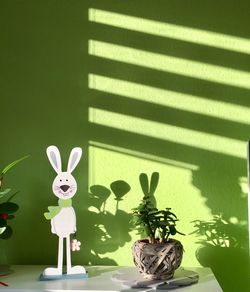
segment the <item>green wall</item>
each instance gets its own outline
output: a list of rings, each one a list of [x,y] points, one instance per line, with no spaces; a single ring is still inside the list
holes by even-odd
[[[73,201],[77,214],[78,238],[84,243],[81,251],[73,257],[74,263],[132,265],[130,251],[132,242],[138,237],[129,224],[131,209],[137,205],[142,197],[138,177],[142,171],[150,174],[154,171],[160,171],[160,182],[155,196],[159,207],[170,206],[180,219],[179,229],[187,235],[180,238],[185,248],[183,266],[211,266],[224,291],[248,291],[247,212],[246,173],[246,142],[249,138],[250,126],[250,56],[249,1],[159,1],[110,0],[105,1],[25,0],[0,0],[0,7],[0,162],[2,166],[26,154],[31,154],[30,158],[11,171],[6,178],[5,185],[21,192],[13,199],[21,206],[13,223],[14,234],[10,240],[0,240],[0,262],[4,264],[56,264],[57,238],[50,233],[50,227],[42,215],[48,206],[57,203],[50,188],[55,174],[47,159],[45,151],[48,145],[57,145],[61,151],[65,168],[71,147],[78,146],[83,147],[83,158],[74,173],[80,189]],[[220,213],[226,224],[226,242],[216,242],[210,245],[206,238],[189,234],[195,229],[192,220],[203,220],[207,222]],[[118,203],[110,189],[110,184],[118,180],[126,181],[131,187],[131,191]],[[221,229],[216,227],[215,231],[219,237]]]

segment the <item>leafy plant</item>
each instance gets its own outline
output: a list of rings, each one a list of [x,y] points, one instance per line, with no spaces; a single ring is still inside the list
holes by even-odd
[[[147,236],[150,243],[166,242],[169,240],[169,236],[178,234],[185,235],[176,229],[176,223],[178,220],[175,214],[171,212],[171,208],[166,208],[163,210],[158,210],[156,207],[156,203],[154,198],[154,194],[158,184],[159,180],[159,172],[154,172],[151,177],[150,184],[148,177],[145,173],[140,173],[139,179],[144,196],[141,202],[138,207],[132,209],[133,213],[132,223],[136,228],[139,234],[143,236]]]
[[[16,216],[12,215],[19,209],[18,205],[12,202],[9,201],[19,192],[15,192],[9,197],[7,201],[0,203],[0,237],[1,239],[5,239],[9,238],[12,234],[13,232],[11,226],[8,225],[8,220],[10,220],[14,218]],[[28,155],[12,162],[3,168],[0,175],[0,199],[1,199],[7,195],[10,194],[11,190],[10,188],[5,188],[7,189],[2,190],[3,186],[3,179],[7,172],[17,164],[29,157]]]

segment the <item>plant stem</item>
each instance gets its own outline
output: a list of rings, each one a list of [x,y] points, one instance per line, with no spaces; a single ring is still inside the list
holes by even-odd
[[[152,243],[154,243],[154,234],[152,229],[150,225],[150,223],[148,219],[146,219],[146,225],[149,232],[149,236],[151,244]]]

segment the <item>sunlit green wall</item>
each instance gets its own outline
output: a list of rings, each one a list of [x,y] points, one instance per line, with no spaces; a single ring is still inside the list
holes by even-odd
[[[178,236],[185,248],[183,266],[211,266],[221,285],[225,291],[247,291],[247,217],[246,170],[246,143],[250,135],[250,58],[249,1],[155,1],[113,0],[101,1],[31,0],[0,0],[0,168],[11,161],[28,153],[31,157],[11,171],[5,179],[5,185],[21,192],[13,199],[21,206],[13,223],[14,234],[10,240],[0,242],[0,263],[23,264],[55,264],[57,253],[57,237],[51,234],[49,224],[42,216],[48,205],[57,204],[51,190],[51,185],[55,174],[47,159],[45,152],[47,146],[53,144],[60,148],[65,168],[71,147],[78,146],[83,147],[83,159],[74,173],[80,188],[73,202],[77,213],[78,237],[83,243],[81,251],[73,257],[74,262],[86,264],[102,264],[133,265],[130,251],[132,242],[139,237],[129,224],[131,209],[137,205],[143,196],[138,179],[140,173],[145,172],[150,175],[154,171],[160,172],[160,181],[155,196],[158,208],[171,207],[180,220],[178,226],[187,236]],[[206,237],[201,238],[189,234],[194,231],[193,220],[210,221],[214,215],[221,215],[228,227],[226,243],[210,247],[205,244]],[[110,184],[118,180],[126,181],[132,190],[118,203],[110,189]],[[230,239],[236,244],[229,247]]]

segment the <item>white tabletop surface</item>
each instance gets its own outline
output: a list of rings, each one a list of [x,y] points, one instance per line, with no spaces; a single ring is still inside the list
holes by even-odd
[[[134,289],[124,286],[120,283],[112,280],[112,276],[122,268],[124,272],[124,267],[110,266],[92,266],[86,267],[89,274],[88,279],[75,279],[42,281],[39,281],[39,277],[45,267],[43,266],[23,266],[11,266],[12,273],[8,275],[0,277],[0,281],[7,283],[9,287],[0,286],[0,291],[7,291],[20,292],[29,291],[27,292],[36,291],[45,291],[49,292],[70,291],[120,291],[128,292],[135,291],[157,291],[151,288],[138,289]],[[210,268],[187,268],[199,274],[199,282],[190,286],[176,289],[172,291],[179,292],[223,292],[212,272]],[[135,274],[137,273],[137,269],[133,267],[128,268],[129,272],[134,269]]]

